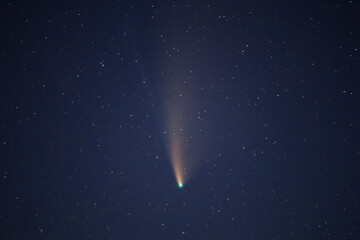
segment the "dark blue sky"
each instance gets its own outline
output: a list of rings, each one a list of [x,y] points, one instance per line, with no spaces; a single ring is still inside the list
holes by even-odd
[[[47,1],[42,3],[27,1],[3,1],[0,6],[1,39],[0,44],[0,239],[246,239],[360,239],[360,86],[359,82],[360,6],[358,1],[78,1]],[[183,139],[186,144],[183,161],[194,163],[183,188],[178,188],[170,158],[168,137],[176,131],[168,128],[169,124],[177,128],[186,128]],[[171,121],[167,109],[179,117],[176,122]]]

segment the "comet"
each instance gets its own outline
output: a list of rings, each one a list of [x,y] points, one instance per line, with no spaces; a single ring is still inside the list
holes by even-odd
[[[175,135],[174,134],[171,138],[171,160],[174,171],[175,177],[179,188],[182,188],[184,183],[186,179],[183,156],[182,153],[182,148],[181,140]]]
[[[162,82],[162,86],[161,90],[163,95],[165,124],[164,135],[168,154],[173,170],[178,188],[183,188],[194,172],[195,152],[199,148],[195,148],[192,144],[194,144],[193,138],[194,130],[198,130],[196,123],[198,122],[193,120],[193,116],[198,112],[197,108],[193,107],[196,100],[194,96],[193,91],[197,89],[195,86],[187,84],[188,74],[193,71],[184,66],[184,64],[179,63],[174,66],[174,72],[169,72],[169,75],[161,75]]]

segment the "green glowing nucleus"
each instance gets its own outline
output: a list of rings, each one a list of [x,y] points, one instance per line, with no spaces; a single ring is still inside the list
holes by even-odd
[[[181,183],[180,182],[178,186],[180,187],[178,188],[181,188],[183,187],[183,184]]]

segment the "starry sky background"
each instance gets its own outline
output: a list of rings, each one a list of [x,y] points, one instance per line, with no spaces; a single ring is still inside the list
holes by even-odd
[[[360,121],[359,78],[360,10],[358,1],[285,1],[104,1],[2,1],[0,7],[1,38],[0,43],[0,239],[360,239]],[[177,187],[168,149],[169,124],[188,129],[183,137],[189,148],[184,158],[196,165],[183,189]],[[177,122],[172,121],[167,110],[184,112],[184,117]],[[174,108],[174,102],[181,103],[181,107]]]

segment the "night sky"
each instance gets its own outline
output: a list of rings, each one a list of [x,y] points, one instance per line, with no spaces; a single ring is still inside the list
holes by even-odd
[[[213,240],[253,239],[257,240],[284,239],[360,239],[360,5],[358,1],[123,1],[2,1],[0,5],[1,32],[0,53],[0,239],[107,239],[176,239]]]

